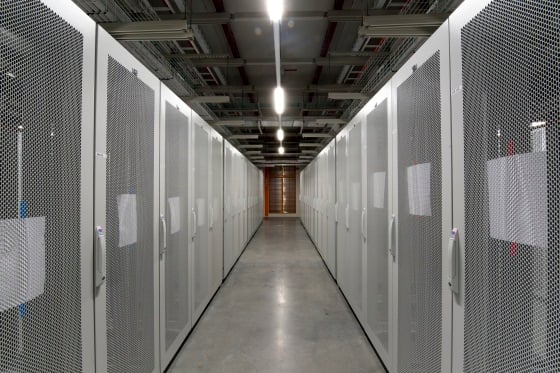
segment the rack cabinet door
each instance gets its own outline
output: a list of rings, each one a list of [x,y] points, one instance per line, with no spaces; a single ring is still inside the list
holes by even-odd
[[[160,230],[161,236],[159,241],[160,279],[160,343],[162,355],[161,362],[161,371],[165,370],[191,329],[192,322],[191,318],[189,265],[190,231],[189,233],[191,219],[189,199],[191,177],[189,175],[191,139],[191,109],[168,88],[162,84],[161,90],[160,151]]]
[[[95,23],[71,1],[51,0],[8,0],[1,3],[1,20],[0,136],[0,372],[88,372],[94,370],[93,267],[93,158],[95,49]]]
[[[533,371],[551,372],[560,370],[560,244],[559,237],[560,133],[559,129],[560,71],[558,56],[560,33],[560,4],[556,1],[534,1],[473,0],[465,2],[450,18],[453,122],[454,224],[458,231],[459,285],[453,301],[453,372],[491,371],[496,372]]]
[[[139,372],[150,372],[159,371],[159,230],[159,121],[160,81],[99,26],[98,30],[97,75],[95,198],[96,252],[97,269],[106,273],[106,280],[97,282],[96,297],[96,340],[97,370],[101,372],[120,372],[124,370]]]
[[[393,199],[393,212],[395,216],[396,256],[395,281],[397,322],[396,349],[398,353],[396,366],[399,372],[446,372],[450,371],[451,311],[451,295],[448,290],[446,273],[448,268],[447,251],[451,226],[451,155],[450,146],[449,49],[448,23],[444,23],[392,79],[393,130],[395,134],[393,156],[394,187],[397,192]]]

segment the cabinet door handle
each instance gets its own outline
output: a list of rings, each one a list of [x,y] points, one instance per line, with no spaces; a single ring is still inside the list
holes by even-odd
[[[192,229],[193,234],[192,237],[193,239],[196,238],[197,234],[197,215],[195,210],[193,207],[192,211],[193,223],[193,231]]]
[[[458,294],[458,244],[457,240],[458,236],[458,231],[455,227],[451,232],[448,243],[448,284],[450,289],[453,293]]]
[[[393,235],[395,222],[396,220],[396,216],[392,215],[390,219],[389,228],[389,252],[391,255],[393,259],[394,262],[396,258],[396,253],[394,249],[394,244],[393,240],[394,234]]]
[[[167,228],[166,219],[164,215],[160,215],[160,220],[162,228],[162,246],[160,249],[160,255],[162,255],[166,253],[167,251]]]
[[[105,282],[106,278],[106,260],[105,256],[106,250],[106,238],[103,231],[102,227],[98,226],[96,229],[96,235],[95,256],[95,287],[98,288]]]

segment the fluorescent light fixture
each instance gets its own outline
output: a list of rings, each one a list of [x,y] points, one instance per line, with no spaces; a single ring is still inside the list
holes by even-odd
[[[302,150],[302,153],[309,154],[317,154],[317,151],[313,150]]]
[[[248,155],[260,155],[261,153],[261,151],[259,150],[252,150],[250,151],[246,151],[245,154]]]
[[[271,22],[280,22],[282,18],[283,14],[284,8],[283,0],[267,0],[267,8]]]
[[[258,139],[259,137],[259,135],[233,135],[229,137],[229,139],[233,140],[248,139],[246,140],[253,139]]]
[[[248,144],[244,145],[240,145],[239,148],[248,149],[259,149],[263,148],[263,145],[261,144]]]
[[[545,121],[539,121],[531,123],[530,127],[533,128],[538,128],[544,126],[546,126],[547,122]]]
[[[331,138],[332,136],[328,134],[312,133],[303,133],[302,136],[304,138]]]
[[[282,115],[284,113],[285,107],[285,93],[283,88],[279,86],[274,89],[274,108],[276,112],[278,115]]]
[[[277,138],[279,141],[283,141],[285,137],[285,134],[283,129],[281,128],[280,127],[277,131]]]
[[[278,149],[278,153],[281,154],[285,154],[285,150],[283,146],[280,146]]]

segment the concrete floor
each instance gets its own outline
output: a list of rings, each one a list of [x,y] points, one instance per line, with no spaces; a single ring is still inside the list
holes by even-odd
[[[307,372],[385,372],[357,322],[301,225],[297,219],[267,219],[263,224],[194,330],[168,371],[173,373],[182,372]]]

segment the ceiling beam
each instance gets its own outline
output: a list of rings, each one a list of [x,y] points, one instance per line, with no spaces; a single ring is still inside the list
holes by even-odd
[[[117,40],[134,41],[151,41],[174,40],[193,40],[194,36],[193,32],[190,28],[185,20],[169,20],[165,21],[152,21],[113,23],[102,23],[101,26]]]
[[[269,14],[262,12],[242,12],[236,13],[222,12],[208,13],[192,13],[158,14],[161,19],[168,20],[184,20],[186,19],[194,25],[225,24],[240,22],[248,22],[269,21]],[[283,19],[287,21],[294,20],[312,21],[315,20],[327,20],[331,22],[344,22],[361,23],[363,15],[366,15],[366,11],[358,10],[335,10],[326,12],[321,10],[316,11],[289,11],[284,13]],[[381,16],[398,14],[399,10],[383,10],[375,9],[367,11],[367,15],[377,15]]]
[[[191,65],[197,67],[231,67],[258,66],[275,66],[275,61],[272,59],[250,59],[222,57],[218,58],[210,55],[206,58],[202,58],[198,55],[192,59],[190,54],[170,54],[166,57],[173,59],[185,60]],[[369,60],[369,56],[361,56],[333,56],[302,59],[283,59],[281,62],[282,66],[344,66],[348,65],[353,66],[361,66],[366,64]]]
[[[438,14],[432,13],[434,14],[408,14],[384,16],[363,16],[363,27],[394,27],[433,26],[438,27],[449,17],[449,13]]]
[[[287,91],[299,91],[317,93],[322,93],[324,94],[332,92],[361,92],[362,88],[356,85],[342,84],[324,84],[320,85],[294,86],[286,86],[283,88]],[[244,93],[271,92],[274,86],[265,86],[245,85],[243,86],[207,86],[196,88],[196,91],[200,93],[226,93],[230,94],[237,93],[241,94]]]
[[[363,16],[363,26],[360,27],[358,34],[363,37],[389,37],[398,38],[421,37],[430,37],[449,16],[446,12],[442,14],[413,14],[401,15],[379,16]]]
[[[383,37],[394,38],[406,38],[425,37],[429,37],[439,28],[432,26],[413,26],[409,27],[360,27],[357,34],[361,37],[375,37],[379,38]]]

